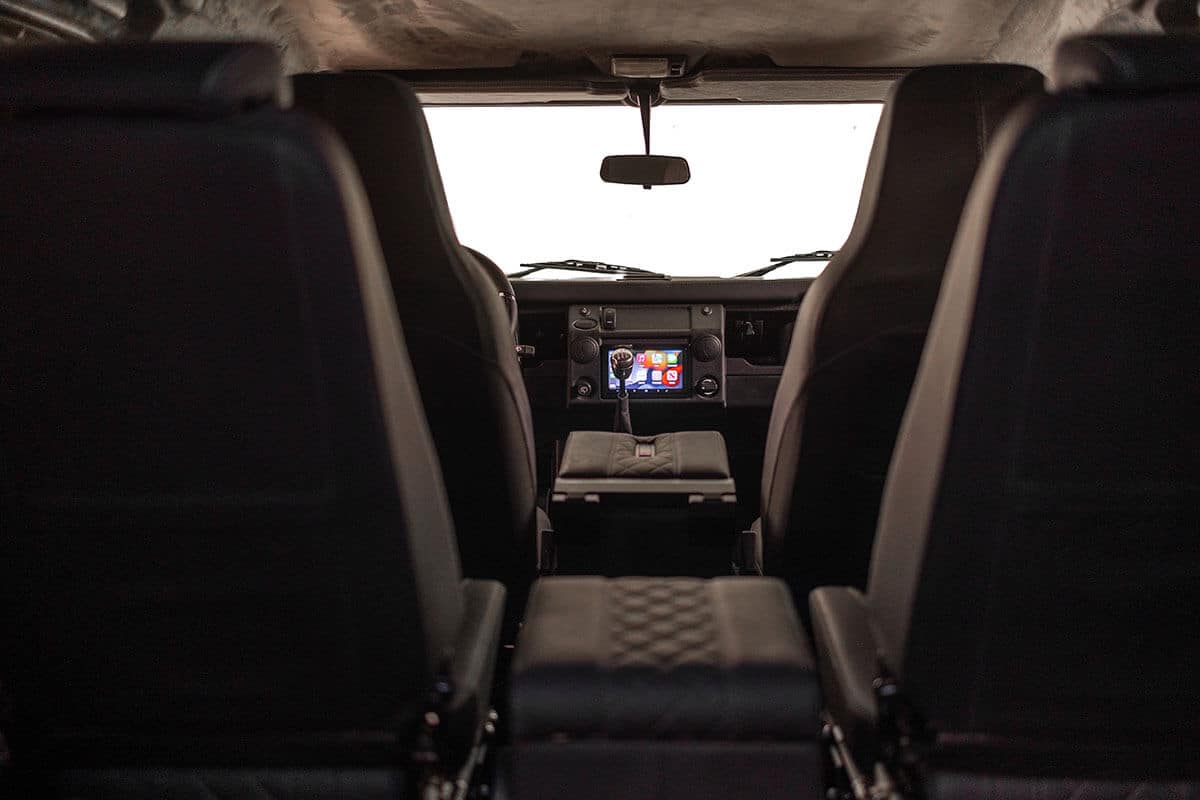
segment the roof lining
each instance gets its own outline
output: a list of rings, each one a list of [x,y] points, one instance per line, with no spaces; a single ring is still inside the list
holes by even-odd
[[[508,69],[550,76],[570,75],[581,63],[603,73],[612,54],[685,56],[690,69],[756,64],[789,68],[906,68],[939,63],[1006,62],[1025,64],[1046,71],[1055,44],[1066,36],[1086,32],[1153,32],[1198,28],[1195,0],[861,0],[852,4],[837,0],[563,0],[411,0],[124,0],[125,16],[112,14],[112,3],[93,0],[2,0],[0,41],[13,43],[30,24],[21,9],[51,16],[97,40],[116,38],[231,38],[268,40],[281,49],[288,72],[363,69],[413,70]]]

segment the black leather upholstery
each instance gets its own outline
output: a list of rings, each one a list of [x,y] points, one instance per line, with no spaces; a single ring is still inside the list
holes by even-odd
[[[221,796],[309,796],[325,785],[364,795],[396,783],[435,677],[448,673],[457,687],[445,711],[450,746],[464,751],[487,709],[504,593],[494,582],[461,582],[450,513],[365,198],[347,152],[325,126],[270,103],[197,116],[218,74],[237,63],[236,76],[218,80],[220,98],[253,97],[280,80],[280,65],[265,45],[159,46],[29,50],[5,56],[4,65],[29,76],[43,66],[50,114],[38,109],[36,80],[25,89],[18,109],[0,109],[0,235],[6,252],[0,276],[0,470],[4,555],[0,563],[0,683],[14,700],[17,721],[11,737],[17,765],[76,768],[59,779],[70,797],[146,796],[143,787],[177,779],[181,798],[209,784]],[[181,77],[175,86],[149,92],[144,110],[120,101],[108,110],[67,83],[98,87],[167,64]],[[60,69],[63,64],[87,64],[86,74]]]
[[[846,633],[850,624],[873,635],[859,644],[896,676],[939,737],[939,751],[992,749],[991,766],[1082,780],[1101,768],[1108,777],[1193,779],[1200,778],[1200,695],[1191,689],[1200,648],[1194,610],[1200,602],[1198,530],[1200,526],[1200,431],[1195,418],[1200,376],[1197,372],[1200,240],[1186,215],[1200,182],[1200,74],[1197,69],[1186,89],[1063,94],[1022,109],[999,132],[970,195],[889,473],[865,603],[868,620],[848,621],[820,593],[813,597],[820,647],[832,650],[862,637]],[[1129,43],[1123,58],[1154,63],[1163,45],[1148,41],[1144,52]],[[1075,43],[1063,47],[1059,62],[1091,47]],[[859,670],[841,670],[841,682],[854,682]],[[1035,796],[1026,781],[1011,796]]]
[[[1061,92],[1077,90],[1096,92],[1151,92],[1195,87],[1200,70],[1200,36],[1192,35],[1166,36],[1137,35],[1098,35],[1073,39],[1063,43],[1057,51],[1051,76],[1055,90]]]
[[[801,603],[811,588],[828,582],[864,586],[884,477],[964,200],[987,143],[1005,114],[1023,99],[1040,93],[1043,78],[1035,71],[1019,66],[977,65],[917,69],[898,82],[886,104],[869,161],[856,221],[846,244],[805,293],[771,416],[762,480],[761,523],[767,572],[786,578]]]
[[[988,776],[970,772],[939,771],[926,785],[926,796],[934,800],[995,800],[1000,797],[1009,800],[1197,800],[1200,796],[1200,787],[1194,782],[1183,780],[1156,780],[1045,778],[1002,775]]]
[[[234,798],[249,800],[278,800],[283,797],[301,800],[325,800],[351,797],[355,800],[392,800],[404,796],[405,786],[393,770],[380,768],[351,770],[335,768],[305,769],[263,769],[196,768],[188,769],[154,767],[149,769],[106,769],[64,772],[55,777],[51,792],[54,796],[79,800],[165,800],[208,800]]]
[[[877,641],[863,594],[855,587],[820,587],[810,594],[811,619],[825,705],[852,744],[860,764],[872,764],[877,756],[875,732],[878,724],[878,714],[873,683],[880,673]]]
[[[523,797],[759,797],[763,791],[808,796],[819,791],[817,744],[819,701],[812,657],[785,584],[771,578],[637,578],[559,577],[541,579],[533,588],[513,665],[510,699],[516,795]]]
[[[611,800],[615,798],[653,798],[657,800],[754,800],[773,797],[820,797],[820,758],[816,741],[652,741],[592,739],[559,742],[538,740],[517,742],[512,748],[512,795],[527,800]]]
[[[610,478],[614,477],[698,479],[730,479],[731,473],[724,437],[717,431],[689,431],[646,436],[594,431],[575,431],[568,436],[563,452],[558,475],[562,478]]]
[[[513,666],[511,723],[517,739],[582,736],[643,739],[708,739],[715,740],[813,738],[818,730],[819,699],[810,651],[785,588],[778,580],[761,578],[639,578],[559,577],[540,579],[532,593]]]
[[[516,294],[511,282],[503,269],[490,258],[477,250],[467,247],[467,252],[474,257],[486,279],[491,282],[492,288],[501,299],[508,317],[510,327],[514,342],[518,342],[519,315]]]
[[[422,109],[415,95],[398,80],[372,73],[299,75],[295,80],[296,103],[334,125],[353,154],[369,197],[409,349],[445,477],[466,575],[504,579],[515,593],[523,590],[535,568],[536,480],[531,412],[513,342],[511,318],[484,266],[467,252],[456,239]]]

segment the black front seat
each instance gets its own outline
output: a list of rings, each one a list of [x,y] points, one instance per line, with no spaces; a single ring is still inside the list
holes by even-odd
[[[467,247],[467,251],[475,260],[481,268],[484,275],[490,281],[492,289],[501,300],[506,313],[514,344],[519,343],[519,313],[515,291],[507,275],[499,265],[489,257],[475,249]]]
[[[841,250],[809,288],[802,301],[769,427],[761,488],[761,533],[766,571],[787,579],[800,606],[814,586],[832,583],[864,586],[884,478],[966,195],[992,133],[1017,102],[1041,94],[1042,76],[1030,68],[1006,65],[924,67],[908,74],[892,89],[879,123],[852,232]]]
[[[530,406],[514,346],[512,317],[488,268],[459,243],[454,230],[422,108],[411,90],[394,78],[375,73],[307,74],[294,78],[297,104],[328,122],[339,132],[355,159],[370,201],[415,371],[444,473],[466,575],[503,579],[519,601],[536,565],[536,536],[539,525],[533,431]]]
[[[278,57],[267,45],[225,43],[22,49],[0,54],[0,236],[6,251],[0,277],[0,519],[0,684],[15,713],[9,737],[17,774],[30,783],[11,796],[80,798],[396,796],[408,780],[426,712],[441,715],[436,740],[444,768],[462,764],[487,713],[505,590],[493,581],[461,581],[451,519],[368,208],[349,156],[331,131],[282,105]]]
[[[1053,73],[1057,95],[1017,111],[997,134],[966,207],[888,478],[867,594],[848,588],[824,588],[811,596],[827,702],[864,764],[913,758],[928,798],[1194,798],[1200,790],[1200,693],[1194,689],[1200,655],[1200,427],[1198,423],[1200,328],[1200,240],[1191,214],[1200,182],[1200,38],[1099,37],[1070,40],[1059,48]]]

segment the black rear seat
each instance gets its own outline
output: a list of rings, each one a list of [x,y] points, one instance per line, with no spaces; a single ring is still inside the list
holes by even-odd
[[[0,237],[6,252],[0,276],[0,520],[0,684],[16,705],[10,738],[17,775],[28,784],[13,797],[398,797],[437,685],[443,685],[437,741],[447,770],[461,765],[485,719],[505,594],[496,582],[461,580],[450,515],[367,206],[348,155],[326,128],[283,106],[280,64],[269,46],[230,43],[27,49],[0,53]]]
[[[927,800],[1200,796],[1200,692],[1196,692],[1200,594],[1200,427],[1197,423],[1200,280],[1200,242],[1192,212],[1200,182],[1200,37],[1094,36],[1065,41],[1055,58],[1053,95],[1021,109],[1002,126],[974,184],[957,236],[884,493],[868,591],[829,586],[812,593],[813,618],[829,709],[865,771],[880,757],[900,785],[920,785]]]

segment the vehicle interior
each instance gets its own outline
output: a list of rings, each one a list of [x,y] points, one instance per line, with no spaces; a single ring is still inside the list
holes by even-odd
[[[594,0],[0,0],[0,798],[112,799],[737,800],[1200,800],[1200,224],[1200,7],[1192,0]]]

